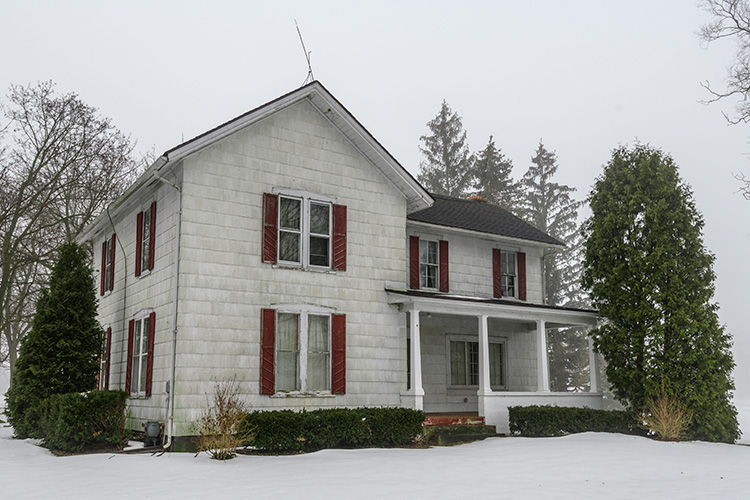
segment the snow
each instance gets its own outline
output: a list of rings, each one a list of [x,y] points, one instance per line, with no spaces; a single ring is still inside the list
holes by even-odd
[[[649,498],[750,498],[750,446],[698,442],[684,443],[663,443],[640,437],[600,433],[586,433],[557,438],[493,438],[480,442],[445,448],[406,449],[325,450],[311,454],[287,456],[240,456],[224,463],[187,453],[147,454],[103,454],[56,457],[30,440],[12,440],[12,429],[0,426],[0,490],[3,499],[104,499],[250,497],[256,499],[285,498],[326,499],[337,498],[382,499],[413,498],[417,499],[496,498],[533,499],[541,498],[616,499]]]

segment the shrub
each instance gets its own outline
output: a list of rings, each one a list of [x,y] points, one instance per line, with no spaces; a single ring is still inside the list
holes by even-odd
[[[627,411],[549,406],[517,406],[509,408],[509,417],[510,431],[523,436],[534,437],[550,437],[573,433],[588,432],[608,432],[628,434],[645,435],[645,431],[637,426],[637,422],[633,414]]]
[[[125,429],[125,410],[128,394],[123,391],[94,391],[87,393],[74,393],[53,395],[46,399],[39,405],[42,436],[44,446],[51,449],[69,452],[78,452],[88,448],[103,447],[119,448],[128,441]]]
[[[247,414],[242,421],[241,432],[250,430],[254,431],[254,438],[245,442],[261,450],[281,452],[312,451],[327,448],[378,447],[402,446],[409,444],[421,433],[425,414],[420,411],[401,408],[357,408],[353,409],[325,409],[297,412],[286,410],[262,412],[258,411]]]
[[[674,396],[668,393],[663,382],[661,388],[655,397],[648,397],[646,401],[646,409],[639,415],[642,422],[642,426],[655,434],[660,439],[670,441],[678,441],[682,440],[691,424],[693,417],[693,413],[682,403]]]
[[[207,406],[203,411],[196,425],[196,430],[198,434],[198,453],[205,452],[214,459],[226,460],[234,457],[241,442],[251,439],[253,431],[251,427],[244,427],[240,432],[240,424],[246,412],[246,406],[240,398],[237,384],[232,380],[215,384],[212,402],[207,400]]]

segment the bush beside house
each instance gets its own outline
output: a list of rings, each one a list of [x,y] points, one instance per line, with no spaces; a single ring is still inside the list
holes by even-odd
[[[647,431],[638,426],[638,422],[632,412],[621,410],[601,410],[586,408],[546,406],[517,406],[509,408],[509,425],[512,433],[527,437],[551,437],[574,433],[589,432],[606,432],[639,435],[646,435]]]

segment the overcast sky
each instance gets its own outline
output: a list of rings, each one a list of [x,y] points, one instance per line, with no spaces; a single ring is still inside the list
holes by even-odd
[[[220,1],[2,1],[2,42],[0,46],[0,88],[52,79],[60,92],[75,92],[138,142],[138,150],[161,152],[301,85],[307,76],[307,66],[294,24],[296,18],[311,56],[315,75],[414,176],[419,172],[419,137],[427,132],[426,122],[436,115],[444,98],[462,117],[472,151],[484,148],[490,135],[513,162],[517,179],[524,173],[540,140],[558,155],[558,181],[575,187],[583,199],[615,146],[641,141],[669,152],[680,167],[682,178],[692,186],[697,207],[705,215],[705,244],[716,255],[717,291],[721,319],[735,338],[736,377],[740,398],[750,398],[750,334],[745,316],[749,301],[750,202],[742,199],[731,173],[750,172],[750,125],[728,126],[721,112],[732,112],[733,103],[701,104],[709,96],[699,83],[707,80],[721,87],[734,52],[734,43],[725,40],[703,48],[695,33],[709,18],[693,0],[555,1],[274,2]]]

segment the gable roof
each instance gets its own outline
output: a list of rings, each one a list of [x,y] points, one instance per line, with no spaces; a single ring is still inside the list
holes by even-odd
[[[407,215],[408,220],[490,234],[542,243],[557,246],[566,246],[562,242],[548,235],[502,208],[489,203],[478,200],[466,200],[432,193],[431,195],[435,201],[431,207],[414,212]]]
[[[407,201],[407,211],[419,210],[430,206],[433,200],[428,192],[417,181],[362,125],[320,82],[314,81],[279,97],[230,120],[168,150],[151,165],[107,210],[115,209],[120,206],[135,192],[145,185],[159,178],[163,172],[175,165],[182,159],[203,149],[283,109],[302,101],[307,100],[335,127],[398,189],[403,193]],[[106,220],[105,213],[101,213],[82,233],[78,238],[85,240],[91,237]]]

